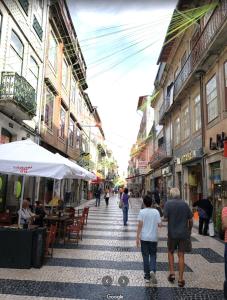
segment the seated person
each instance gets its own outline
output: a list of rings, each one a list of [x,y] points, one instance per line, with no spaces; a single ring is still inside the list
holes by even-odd
[[[35,213],[36,217],[33,224],[36,225],[40,226],[38,227],[42,227],[44,226],[43,222],[44,216],[45,218],[46,213],[43,207],[42,203],[41,203],[38,201],[36,201],[35,204]]]
[[[26,224],[32,224],[33,221],[35,217],[35,213],[34,215],[29,208],[29,201],[25,200],[23,200],[22,207],[22,209],[18,211],[18,215],[21,217],[20,222],[21,225]]]

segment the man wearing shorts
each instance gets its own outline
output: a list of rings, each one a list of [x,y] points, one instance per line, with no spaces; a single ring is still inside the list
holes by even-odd
[[[174,251],[178,250],[179,268],[179,272],[178,287],[184,287],[185,283],[183,276],[185,264],[184,263],[184,254],[186,250],[188,244],[187,242],[190,237],[191,230],[193,223],[193,215],[187,203],[180,199],[180,192],[178,188],[172,188],[170,191],[170,200],[167,201],[164,207],[164,217],[168,222],[168,253],[169,265],[170,273],[168,277],[169,282],[173,283],[175,281],[174,262]]]

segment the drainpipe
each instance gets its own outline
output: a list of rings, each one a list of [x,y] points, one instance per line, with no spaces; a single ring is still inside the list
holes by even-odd
[[[207,185],[206,166],[206,162],[205,143],[205,136],[206,130],[205,125],[205,121],[204,110],[205,112],[204,97],[203,80],[205,73],[206,72],[202,70],[198,70],[197,72],[196,70],[196,77],[199,78],[200,84],[200,100],[201,118],[201,126],[202,144],[202,149],[203,153],[202,160],[202,183],[203,187],[202,192],[203,198],[208,196],[207,193]]]

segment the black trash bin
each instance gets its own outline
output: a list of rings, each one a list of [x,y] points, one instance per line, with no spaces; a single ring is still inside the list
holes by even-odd
[[[32,250],[32,267],[37,268],[38,268],[42,267],[44,259],[45,252],[46,234],[46,228],[38,228],[34,231],[33,235]]]

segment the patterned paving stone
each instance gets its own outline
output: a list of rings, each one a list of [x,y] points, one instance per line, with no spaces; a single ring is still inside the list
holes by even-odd
[[[203,289],[195,288],[191,289],[167,288],[145,287],[146,288],[138,287],[127,287],[98,285],[80,284],[52,282],[40,282],[32,281],[8,280],[0,279],[0,293],[5,294],[25,295],[45,297],[51,297],[75,299],[77,298],[81,299],[96,300],[108,299],[106,295],[119,296],[123,297],[114,299],[150,300],[170,300],[168,299],[181,300],[219,300],[223,300],[223,293],[224,292],[210,289]]]
[[[141,206],[141,199],[133,199],[133,207],[129,212],[129,225],[125,228],[122,223],[122,211],[117,207],[118,198],[110,198],[110,204],[108,208],[102,200],[101,207],[95,208],[93,200],[88,202],[90,209],[88,223],[85,227],[83,240],[77,245],[73,243],[59,244],[55,246],[53,259],[48,259],[41,269],[20,270],[8,269],[0,269],[0,300],[56,300],[77,299],[100,300],[105,299],[142,300],[190,300],[223,299],[223,282],[224,278],[223,253],[224,248],[222,243],[215,239],[198,235],[198,229],[193,231],[193,252],[185,256],[186,266],[185,274],[186,284],[185,288],[181,289],[177,286],[178,275],[176,271],[176,281],[173,285],[168,282],[168,262],[166,242],[167,238],[166,223],[159,231],[160,239],[158,248],[157,275],[158,283],[157,287],[150,285],[145,285],[143,275],[142,256],[139,248],[135,248],[135,239],[137,223],[137,216]],[[112,284],[108,286],[103,284],[103,279],[110,275]],[[118,279],[122,277],[128,278],[127,285],[122,287]],[[81,207],[88,206],[86,202]]]
[[[143,266],[142,262],[125,262],[113,261],[87,260],[77,259],[57,258],[52,258],[47,261],[45,265],[52,266],[75,267],[80,268],[97,268],[97,269],[101,268],[106,269],[127,270],[142,270]],[[168,263],[166,262],[157,262],[157,269],[160,271],[167,271],[168,269]],[[185,271],[188,272],[192,272],[192,271],[186,264],[185,266]],[[177,269],[179,265],[175,264],[175,269]]]

